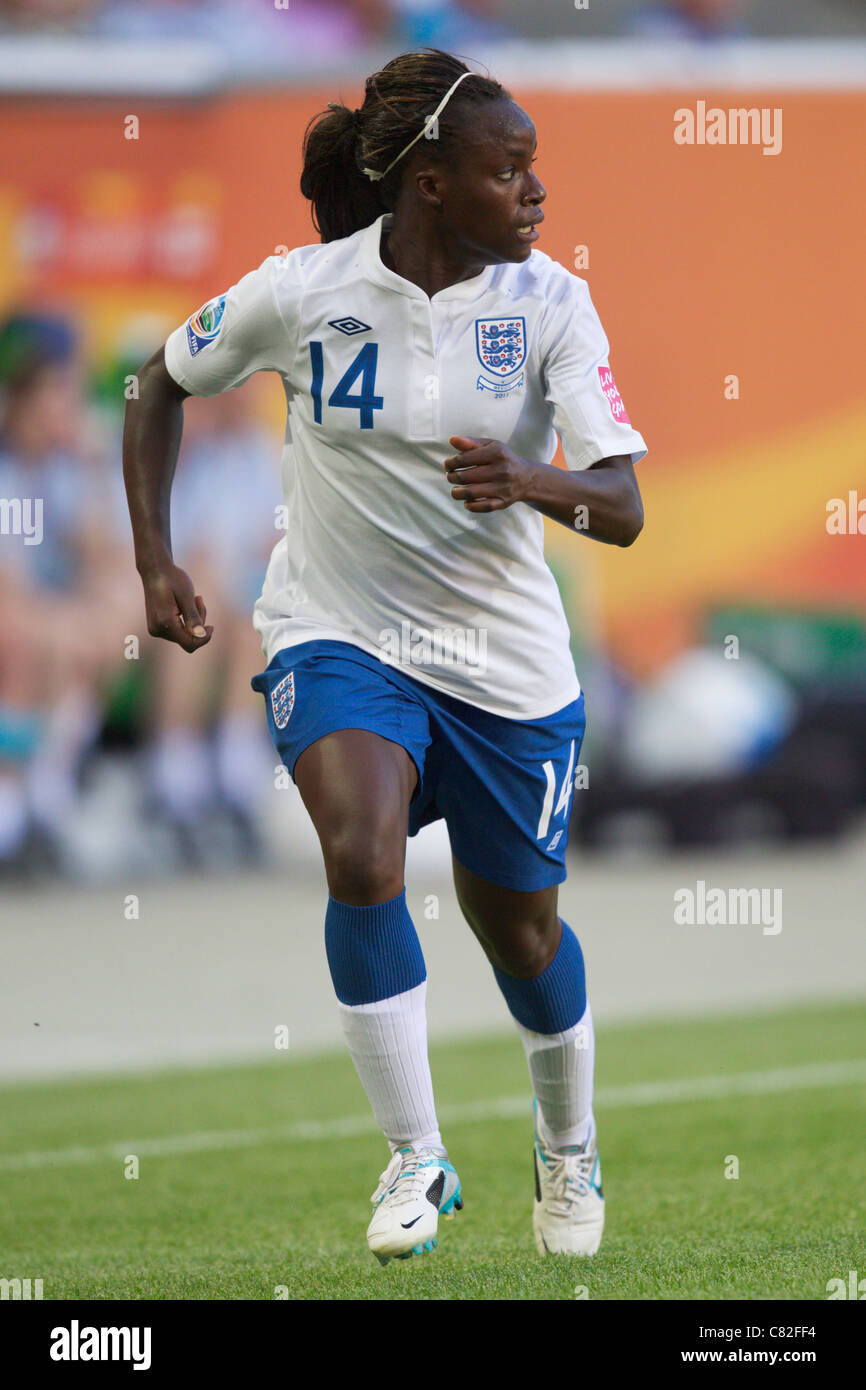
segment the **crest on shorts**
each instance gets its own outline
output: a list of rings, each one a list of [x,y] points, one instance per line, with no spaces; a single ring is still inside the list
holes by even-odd
[[[218,336],[224,315],[227,297],[223,295],[207,302],[187,321],[186,330],[190,354],[193,357]]]
[[[287,725],[293,709],[295,699],[294,674],[291,672],[280,680],[271,693],[272,710],[275,724],[278,730],[283,730]]]
[[[476,319],[476,346],[478,358],[488,375],[478,376],[477,389],[489,389],[501,395],[521,384],[524,377],[513,379],[523,366],[526,358],[526,334],[525,317],[510,318]]]

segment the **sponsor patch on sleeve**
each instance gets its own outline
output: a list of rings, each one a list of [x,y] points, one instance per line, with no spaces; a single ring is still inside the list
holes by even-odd
[[[226,295],[222,295],[205,303],[187,322],[186,331],[190,355],[194,357],[218,336],[224,315],[226,303]]]
[[[630,425],[630,420],[618,390],[610,366],[599,366],[597,370],[602,390],[607,399],[614,419],[619,423]]]

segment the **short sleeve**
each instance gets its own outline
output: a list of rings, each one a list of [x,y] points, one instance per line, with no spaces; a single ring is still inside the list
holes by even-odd
[[[240,385],[257,371],[272,370],[285,373],[289,368],[297,335],[298,314],[291,314],[291,295],[287,293],[285,261],[277,257],[268,257],[259,268],[250,272],[225,293],[211,299],[170,335],[165,346],[165,364],[172,378],[191,395],[212,396]]]
[[[553,408],[553,425],[560,439],[568,468],[575,471],[588,468],[603,458],[629,454],[634,464],[647,454],[646,442],[631,424],[609,364],[609,345],[585,281],[565,271],[552,282],[541,336],[542,370],[546,398]]]

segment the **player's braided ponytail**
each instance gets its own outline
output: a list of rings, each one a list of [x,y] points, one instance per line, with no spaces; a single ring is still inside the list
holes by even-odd
[[[393,207],[410,157],[397,158],[420,131],[454,83],[469,70],[461,60],[438,49],[425,49],[398,56],[366,80],[363,105],[356,111],[334,102],[308,124],[303,145],[304,164],[300,185],[302,194],[312,202],[314,223],[324,243],[353,234]],[[438,119],[436,139],[420,141],[425,158],[455,159],[461,130],[465,128],[468,107],[509,95],[495,80],[472,73],[459,86]],[[381,179],[371,179],[363,170],[384,171],[396,160],[395,167]]]

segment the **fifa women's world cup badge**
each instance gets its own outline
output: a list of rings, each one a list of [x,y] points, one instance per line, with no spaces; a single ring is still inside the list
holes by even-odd
[[[526,356],[526,334],[525,317],[505,319],[476,319],[476,339],[477,355],[486,372],[479,375],[476,385],[478,390],[490,390],[497,396],[503,396],[522,386],[524,378],[523,367]]]
[[[226,295],[208,301],[187,321],[186,330],[190,354],[194,358],[200,350],[216,339],[221,327],[226,305]]]

